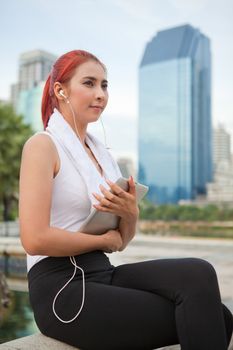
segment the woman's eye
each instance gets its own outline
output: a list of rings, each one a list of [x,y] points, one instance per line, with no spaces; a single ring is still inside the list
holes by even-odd
[[[93,87],[94,86],[94,82],[90,80],[91,81],[88,81],[84,82],[84,84],[90,87]],[[105,90],[108,88],[108,84],[102,84],[102,89]]]
[[[89,86],[93,86],[93,82],[91,81],[87,81],[83,84],[85,84]]]

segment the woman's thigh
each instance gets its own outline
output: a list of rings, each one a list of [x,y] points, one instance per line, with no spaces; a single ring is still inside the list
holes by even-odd
[[[114,270],[112,278],[112,284],[118,286],[144,290],[159,294],[168,298],[173,301],[179,296],[176,292],[186,292],[190,290],[193,294],[199,287],[203,290],[208,287],[210,282],[214,282],[214,284],[218,285],[217,280],[216,273],[212,265],[206,260],[191,257],[189,258],[179,258],[157,259],[121,265],[117,266]]]
[[[149,292],[92,282],[86,283],[86,292],[84,308],[78,318],[73,322],[69,324],[63,324],[59,321],[51,314],[50,326],[46,328],[43,332],[49,336],[65,342],[83,349],[106,349],[110,350],[117,349],[132,349],[149,350],[164,346],[178,343],[175,321],[174,304],[160,296]],[[74,308],[68,307],[71,303],[64,299],[62,301],[68,306],[61,316],[65,318],[71,318],[75,312]],[[66,297],[70,300],[80,299],[79,292],[74,284],[72,289]]]

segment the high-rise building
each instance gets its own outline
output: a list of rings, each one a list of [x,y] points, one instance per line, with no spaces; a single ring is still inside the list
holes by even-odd
[[[25,123],[30,124],[34,131],[39,131],[43,129],[43,126],[41,112],[41,105],[43,90],[45,82],[43,81],[42,81],[35,86],[27,90],[22,90],[19,94],[17,101],[17,110],[16,108],[17,113],[23,115],[24,121]]]
[[[52,54],[42,50],[34,50],[28,52],[22,53],[19,60],[19,64],[18,83],[11,85],[11,101],[17,113],[22,114],[24,118],[25,122],[29,123],[35,131],[42,128],[41,113],[41,101],[44,84],[53,65],[57,57]]]
[[[181,26],[161,31],[147,44],[140,64],[139,75],[139,113],[138,136],[138,153],[139,167],[138,180],[150,186],[148,198],[155,203],[176,203],[182,199],[188,200],[206,192],[206,183],[212,180],[212,150],[211,101],[211,63],[210,42],[208,38],[197,29],[189,25]]]
[[[27,52],[21,54],[19,62],[19,78],[18,82],[20,91],[24,90],[28,90],[38,85],[41,81],[45,81],[51,69],[53,64],[56,59],[56,56],[52,54],[42,50],[35,50]]]
[[[230,204],[228,205],[233,206],[233,156],[231,156],[229,160],[225,159],[220,160],[215,166],[213,178],[212,182],[207,184],[207,195],[206,200],[208,203],[212,203],[216,204],[225,203]]]
[[[210,203],[216,203],[214,204],[223,203],[227,203],[232,205],[233,201],[233,157],[231,153],[231,137],[222,124],[213,130],[213,162],[214,166],[213,175],[213,181],[207,184],[207,195],[206,200]]]
[[[228,160],[226,161],[231,161],[231,137],[229,133],[225,130],[224,126],[220,124],[217,128],[214,129],[213,134],[213,162],[215,167],[221,161]]]

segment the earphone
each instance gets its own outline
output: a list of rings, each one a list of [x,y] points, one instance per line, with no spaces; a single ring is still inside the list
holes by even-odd
[[[60,89],[59,94],[65,98],[66,99],[68,98],[64,95],[64,91],[62,90],[61,90]]]

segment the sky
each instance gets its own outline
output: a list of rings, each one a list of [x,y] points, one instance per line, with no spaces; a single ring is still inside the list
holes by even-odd
[[[137,130],[138,108],[138,69],[147,43],[155,36],[158,31],[185,24],[189,24],[197,28],[211,40],[212,62],[212,115],[213,125],[223,124],[233,137],[233,0],[65,0],[2,0],[0,6],[0,37],[1,41],[0,58],[0,100],[9,98],[11,84],[17,81],[18,73],[18,59],[22,52],[38,49],[46,50],[58,56],[73,49],[83,49],[93,53],[104,62],[108,70],[109,92],[109,103],[102,117],[105,128],[108,144],[116,155],[128,155],[137,160]],[[89,130],[94,131],[104,140],[100,121],[98,125],[91,125]]]

